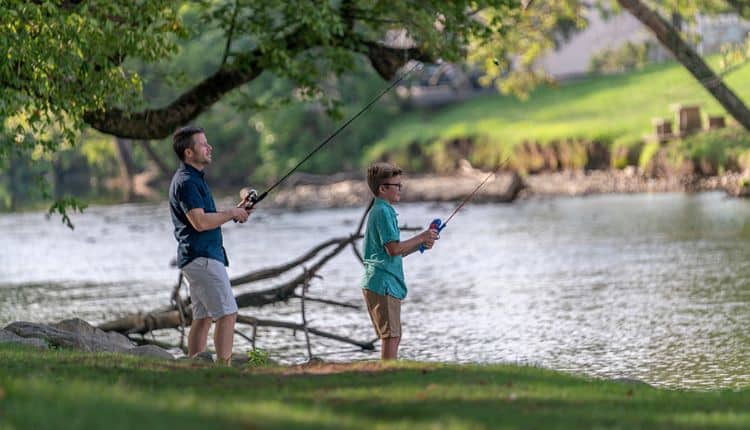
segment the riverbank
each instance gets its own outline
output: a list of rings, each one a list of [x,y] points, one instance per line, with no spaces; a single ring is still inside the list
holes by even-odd
[[[167,361],[106,353],[92,354],[59,350],[41,351],[0,344],[0,427],[18,429],[54,428],[65,429],[195,428],[254,429],[336,428],[441,429],[530,429],[632,428],[647,429],[678,428],[684,429],[739,428],[750,427],[750,413],[746,411],[750,390],[706,392],[658,389],[633,381],[606,381],[559,373],[532,367],[508,365],[453,365],[406,362],[387,363],[367,362],[334,365],[320,364],[311,366],[223,368],[190,361]]]
[[[661,176],[646,173],[635,167],[630,166],[623,169],[595,170],[571,170],[556,172],[547,172],[522,176],[512,172],[499,172],[496,177],[479,190],[472,201],[481,202],[508,203],[518,199],[529,199],[562,196],[582,196],[600,194],[629,193],[694,192],[720,191],[734,197],[743,196],[747,177],[741,173],[733,172],[720,175],[680,174],[671,173]],[[324,176],[309,182],[299,181],[292,186],[285,187],[272,194],[264,201],[264,205],[298,210],[320,208],[355,207],[366,205],[371,196],[364,179],[340,179],[334,176],[328,181]],[[470,194],[489,172],[471,168],[467,163],[451,175],[408,175],[404,177],[404,188],[402,192],[402,202],[458,201]],[[223,204],[232,204],[229,200]]]

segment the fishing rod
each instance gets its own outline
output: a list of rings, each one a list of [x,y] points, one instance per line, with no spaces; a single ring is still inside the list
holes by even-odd
[[[404,73],[396,80],[347,121],[336,130],[323,141],[287,173],[262,193],[258,194],[256,190],[248,188],[243,188],[240,192],[240,196],[241,200],[237,207],[243,207],[248,210],[252,209],[253,207],[265,198],[268,194],[285,180],[301,166],[305,162],[332,140],[350,124],[366,111],[382,97],[386,94],[405,78],[421,65],[421,62],[416,62],[408,71]]]
[[[510,157],[507,157],[504,161],[499,164],[494,170],[487,175],[481,183],[477,185],[471,193],[465,197],[444,222],[440,218],[436,218],[430,223],[429,230],[436,230],[438,234],[445,228],[450,221],[460,210],[464,205],[470,201],[473,197],[485,184],[492,177],[499,171],[499,169],[507,163]],[[423,244],[420,244],[419,249],[420,253],[424,253],[426,249]]]

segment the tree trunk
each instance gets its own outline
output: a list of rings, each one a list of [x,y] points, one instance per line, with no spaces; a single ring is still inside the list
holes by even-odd
[[[150,145],[150,141],[144,139],[139,141],[141,145],[154,163],[155,163],[159,170],[163,178],[170,178],[172,169],[170,169],[167,165],[159,156],[154,150],[152,146]]]
[[[726,110],[732,117],[748,131],[750,131],[750,111],[738,96],[724,84],[721,78],[715,74],[703,60],[670,24],[655,11],[649,8],[639,0],[617,0],[620,5],[653,32],[662,45],[666,47],[675,57]]]
[[[10,151],[9,155],[8,178],[8,185],[10,197],[9,205],[9,209],[12,213],[17,209],[19,192],[18,188],[17,173],[17,165],[16,156],[14,155],[14,151]]]
[[[750,18],[750,4],[748,4],[747,0],[726,0],[727,3],[736,10],[739,15],[744,18]]]
[[[125,201],[130,202],[134,200],[135,193],[134,190],[134,185],[135,165],[132,154],[132,141],[120,138],[115,138],[115,144],[117,149],[118,161],[120,168],[123,186],[124,197]]]

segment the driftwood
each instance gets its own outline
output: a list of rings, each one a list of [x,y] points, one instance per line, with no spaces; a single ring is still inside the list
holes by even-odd
[[[132,336],[136,334],[144,335],[155,330],[179,328],[180,322],[180,317],[177,309],[155,313],[132,315],[102,325],[98,327],[105,331],[115,331],[128,334],[130,339],[140,344],[153,344],[165,348],[170,348],[175,346],[142,337]],[[306,324],[284,321],[263,319],[242,315],[238,315],[236,322],[257,327],[274,327],[305,331]],[[366,350],[374,350],[374,341],[359,341],[310,327],[306,327],[308,332],[317,336],[327,338],[354,345]],[[186,318],[188,326],[192,321],[191,312],[188,308]]]
[[[258,319],[258,318],[248,316],[238,315],[237,321],[238,323],[251,325],[257,327],[273,327],[290,329],[296,331],[304,331],[304,327],[303,324],[291,322],[278,321]],[[329,333],[310,327],[308,329],[309,333],[319,336],[358,346],[364,350],[374,350],[374,344],[377,339],[370,341],[359,341],[342,336]]]
[[[372,206],[372,201],[363,214],[355,232],[348,236],[326,240],[299,257],[287,263],[248,273],[230,280],[231,286],[236,286],[273,278],[283,275],[293,269],[309,263],[318,257],[309,267],[303,267],[303,272],[292,279],[267,289],[239,294],[235,298],[239,308],[258,307],[280,302],[285,302],[293,298],[302,300],[301,309],[302,323],[262,319],[240,314],[236,320],[240,324],[252,326],[252,335],[248,336],[239,330],[234,331],[241,337],[249,341],[254,349],[257,337],[257,327],[272,327],[304,331],[306,339],[308,356],[312,357],[309,336],[310,334],[357,346],[363,350],[374,350],[374,341],[360,341],[307,326],[304,301],[313,301],[341,307],[358,309],[359,306],[328,299],[307,297],[310,282],[324,266],[328,262],[349,245],[361,263],[362,257],[357,248],[357,242],[363,237],[361,233],[368,213]],[[180,294],[183,278],[181,274],[171,296],[171,305],[145,313],[132,314],[103,324],[99,326],[102,330],[119,332],[128,335],[130,339],[141,344],[152,344],[163,347],[174,347],[163,342],[145,338],[145,334],[164,329],[178,329],[181,334],[181,339],[178,347],[184,350],[184,328],[193,322],[189,296],[183,299]],[[403,226],[402,230],[418,230]],[[298,288],[302,288],[302,294],[297,293]],[[328,249],[324,255],[318,256]]]
[[[255,282],[262,280],[279,276],[288,271],[305,263],[316,256],[322,250],[340,242],[343,239],[338,239],[334,238],[318,245],[302,256],[288,263],[281,265],[252,272],[248,274],[231,279],[230,284],[234,286]]]

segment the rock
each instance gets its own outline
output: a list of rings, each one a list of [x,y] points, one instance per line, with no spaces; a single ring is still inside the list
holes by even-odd
[[[79,318],[71,318],[51,325],[52,327],[74,333],[101,344],[110,344],[125,349],[133,348],[134,344],[125,336],[116,332],[106,332],[98,328]]]
[[[26,345],[35,347],[41,349],[48,349],[49,347],[47,343],[43,340],[34,338],[26,338],[19,336],[11,331],[0,329],[0,343],[10,343]]]
[[[119,343],[114,343],[108,340],[108,336],[86,336],[65,330],[41,324],[26,322],[14,322],[5,327],[5,330],[12,332],[21,337],[42,339],[51,345],[66,348],[78,349],[91,352],[97,352],[101,351],[112,352],[123,352],[133,346],[124,347]]]
[[[246,365],[250,360],[250,358],[248,354],[237,353],[233,353],[231,359],[231,366],[236,367],[241,367]]]
[[[193,357],[191,359],[197,362],[210,363],[214,363],[213,355],[209,352],[208,351],[204,351],[197,354]]]
[[[161,358],[163,359],[174,360],[174,356],[167,351],[157,346],[153,345],[143,345],[141,346],[137,346],[129,349],[124,352],[126,354],[149,357]]]

